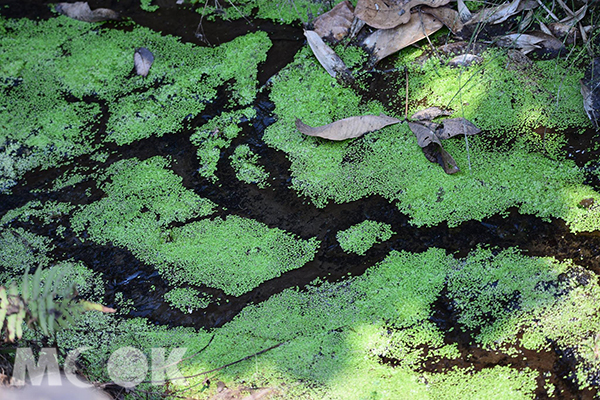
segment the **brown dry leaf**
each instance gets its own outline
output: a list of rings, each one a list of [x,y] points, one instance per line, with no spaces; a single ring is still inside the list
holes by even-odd
[[[443,122],[443,127],[435,133],[442,140],[450,138],[459,135],[474,135],[478,134],[482,131],[471,122],[464,118],[454,118],[450,119],[445,119]]]
[[[339,41],[345,37],[349,32],[353,22],[354,18],[353,6],[348,0],[344,0],[338,4],[331,10],[319,16],[314,22],[314,31],[323,39],[327,38],[335,42]]]
[[[534,31],[527,34],[510,34],[497,38],[497,45],[503,47],[514,48],[518,48],[525,54],[537,49],[543,48],[554,53],[558,54],[564,47],[563,43],[552,35],[549,35],[541,31]]]
[[[313,127],[304,124],[300,119],[296,119],[296,126],[299,131],[305,135],[319,137],[331,140],[338,141],[360,137],[366,133],[378,130],[390,125],[402,122],[398,119],[381,114],[378,116],[372,115],[356,116],[343,119],[323,126]]]
[[[459,13],[457,11],[447,7],[432,8],[428,7],[422,7],[421,10],[425,13],[429,14],[433,16],[443,23],[449,29],[455,34],[459,32],[463,29],[464,25],[461,20]]]
[[[483,23],[493,24],[497,24],[506,21],[507,19],[521,11],[519,8],[521,0],[515,0],[509,3],[505,3],[499,6],[495,7],[487,8],[483,9],[474,15],[472,19],[468,21],[468,24]]]
[[[358,0],[355,11],[355,15],[372,27],[380,29],[389,29],[397,27],[399,25],[408,23],[411,18],[411,8],[422,4],[431,7],[439,7],[447,4],[452,0]]]
[[[409,122],[409,127],[418,140],[418,145],[421,147],[426,158],[431,162],[439,164],[447,174],[453,174],[460,171],[455,160],[453,159],[451,155],[444,150],[439,139],[434,130],[422,122]]]
[[[306,31],[305,29],[304,33],[313,52],[320,63],[332,77],[336,77],[340,75],[345,78],[351,78],[351,73],[348,69],[345,64],[335,52],[330,47],[326,45],[318,34],[313,31]]]
[[[137,48],[134,54],[134,63],[137,74],[146,77],[152,64],[154,60],[154,56],[152,52],[151,53],[147,48]]]
[[[438,117],[443,116],[447,116],[452,115],[453,112],[448,110],[444,110],[437,106],[433,106],[419,111],[415,113],[411,116],[411,119],[421,121],[425,120],[430,121]]]
[[[373,55],[375,63],[392,54],[420,40],[442,28],[443,24],[439,20],[428,14],[420,13],[414,13],[407,24],[401,25],[393,29],[379,29],[364,39],[362,45],[368,49]]]
[[[119,14],[111,9],[99,8],[92,11],[87,2],[76,2],[74,3],[60,3],[56,4],[56,11],[71,18],[87,22],[98,22],[108,20],[115,20],[119,18]]]
[[[587,5],[583,5],[580,9],[574,12],[573,12],[565,6],[566,9],[569,15],[569,16],[559,21],[562,23],[568,25],[574,25],[583,19],[587,11]]]

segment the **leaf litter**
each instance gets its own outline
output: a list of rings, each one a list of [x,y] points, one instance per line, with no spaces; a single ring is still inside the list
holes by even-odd
[[[69,17],[78,20],[86,22],[99,22],[109,20],[116,20],[120,18],[119,13],[107,8],[98,8],[94,10],[91,10],[87,2],[64,3],[64,2],[56,4],[56,11]]]

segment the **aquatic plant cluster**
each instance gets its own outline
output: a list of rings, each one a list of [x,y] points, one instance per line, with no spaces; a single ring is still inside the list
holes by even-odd
[[[277,191],[269,180],[277,178],[266,160],[240,139],[251,134],[256,115],[257,73],[273,43],[268,34],[259,30],[215,47],[199,47],[124,20],[120,30],[58,16],[46,20],[0,19],[0,195],[11,200],[31,171],[55,171],[53,178],[34,187],[26,201],[11,202],[0,215],[0,285],[20,278],[28,267],[65,270],[85,299],[102,302],[110,288],[98,265],[87,265],[64,250],[67,238],[75,249],[83,245],[123,249],[160,276],[165,303],[175,312],[190,314],[219,306],[221,299],[248,295],[267,282],[318,261],[324,247],[320,237],[306,237],[263,222],[211,200],[209,185],[221,185],[216,173],[223,163],[233,168],[235,184],[257,191]],[[88,378],[100,381],[108,379],[104,366],[111,352],[122,346],[135,346],[148,354],[153,347],[186,347],[188,356],[179,369],[188,376],[243,360],[219,371],[218,378],[230,387],[270,387],[280,398],[533,398],[541,385],[547,395],[562,390],[557,379],[522,362],[528,354],[554,351],[573,355],[572,379],[581,389],[595,385],[600,369],[596,336],[600,329],[600,288],[597,275],[572,261],[528,256],[515,248],[501,250],[478,247],[462,258],[432,246],[421,254],[392,250],[363,274],[331,282],[324,276],[301,288],[291,285],[257,304],[248,304],[235,317],[211,329],[157,325],[150,320],[126,315],[133,305],[119,293],[111,297],[118,314],[84,314],[72,330],[57,333],[59,348],[91,347],[82,357]],[[403,119],[403,111],[364,96],[326,74],[306,45],[270,81],[266,94],[274,105],[275,120],[258,140],[290,161],[290,190],[316,208],[380,196],[394,205],[416,226],[457,225],[518,208],[520,213],[563,220],[573,232],[600,230],[600,207],[581,207],[582,200],[600,196],[586,181],[586,173],[562,153],[566,128],[590,126],[581,105],[578,68],[562,60],[534,62],[534,75],[507,67],[507,54],[492,49],[482,53],[482,64],[464,69],[450,68],[442,58],[424,58],[421,49],[407,49],[397,58],[396,67],[403,72],[389,90],[403,97],[407,75],[411,112],[428,105],[443,105],[478,124],[485,134],[445,143],[463,172],[450,176],[424,158],[407,124],[396,124],[353,140],[336,143],[300,134],[294,127],[295,118],[315,127],[349,116],[382,112]],[[396,235],[390,224],[367,219],[333,233],[342,252],[363,257],[374,246],[379,248]],[[238,11],[289,24],[300,15],[289,1],[275,6],[259,0],[240,4]],[[196,154],[142,157],[142,147],[159,138],[186,134]],[[356,74],[359,89],[365,91],[369,75],[358,70],[367,57],[361,49],[340,46],[339,53]],[[150,48],[156,58],[146,79],[132,73],[133,52],[139,47]],[[218,388],[200,376],[190,378],[188,395],[210,398]],[[510,359],[507,364],[476,368],[469,360],[473,352],[492,357],[502,351]],[[186,181],[176,171],[187,166],[182,157],[195,159],[204,187]],[[197,126],[190,127],[219,96],[227,96],[226,108]],[[295,1],[303,16],[323,9],[321,2]],[[76,187],[83,194],[69,202],[56,200]],[[212,17],[236,18],[231,7]],[[533,131],[541,126],[551,131],[542,139]],[[143,0],[141,8],[150,12],[158,6]],[[39,339],[37,331],[25,331],[26,339]],[[442,303],[450,310],[445,316],[438,313]],[[198,8],[207,15],[216,10]]]

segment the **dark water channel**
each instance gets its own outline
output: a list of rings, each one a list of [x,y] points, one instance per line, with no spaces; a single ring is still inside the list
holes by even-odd
[[[222,215],[237,214],[294,233],[304,238],[317,237],[322,243],[314,260],[304,266],[262,284],[250,292],[236,298],[210,288],[199,288],[221,299],[220,305],[212,304],[206,309],[185,315],[164,303],[163,296],[170,289],[154,268],[139,261],[126,249],[83,242],[69,229],[59,237],[56,229],[62,225],[69,227],[68,216],[47,225],[31,222],[20,224],[25,229],[54,239],[56,258],[81,260],[89,267],[103,274],[107,287],[106,304],[112,305],[115,292],[121,292],[135,304],[130,316],[143,316],[158,324],[212,328],[222,326],[249,304],[263,301],[287,288],[306,285],[318,277],[333,281],[339,280],[348,275],[360,275],[369,267],[384,259],[391,249],[421,253],[431,247],[439,247],[458,257],[463,257],[478,246],[487,246],[500,250],[515,246],[530,256],[552,256],[558,259],[572,259],[578,264],[600,276],[600,232],[573,235],[561,220],[548,221],[510,209],[507,217],[493,216],[480,221],[468,221],[453,229],[444,224],[428,228],[410,226],[409,218],[383,198],[376,196],[345,204],[330,204],[322,209],[315,208],[307,198],[299,197],[291,188],[290,164],[284,154],[265,145],[262,140],[263,130],[276,119],[268,90],[263,90],[255,101],[257,116],[222,154],[217,171],[220,187],[197,175],[198,165],[196,150],[188,140],[192,130],[222,112],[227,99],[225,92],[198,117],[189,123],[183,131],[143,140],[124,146],[105,144],[111,155],[105,163],[91,161],[87,156],[76,158],[71,165],[28,173],[11,195],[0,195],[0,214],[33,200],[46,201],[52,200],[83,204],[98,200],[104,195],[91,180],[51,193],[34,190],[47,187],[55,179],[74,166],[104,167],[118,160],[134,157],[145,159],[158,155],[172,157],[172,170],[182,177],[186,187],[226,208]],[[448,332],[446,342],[457,343],[464,356],[462,360],[451,360],[442,365],[431,363],[423,367],[429,371],[438,371],[456,366],[482,368],[497,365],[552,371],[551,382],[569,398],[588,398],[596,392],[578,390],[574,383],[573,356],[564,351],[535,352],[521,349],[526,356],[512,357],[504,354],[485,351],[471,342],[471,335],[458,329],[457,319],[450,300],[443,295],[436,302],[432,321]],[[291,61],[304,42],[301,26],[282,25],[250,19],[252,24],[242,19],[231,22],[203,22],[204,35],[211,45],[219,45],[245,33],[260,30],[266,31],[273,43],[266,62],[259,69],[260,86]],[[91,7],[109,7],[142,25],[202,46],[207,45],[194,35],[201,16],[188,7],[176,6],[174,0],[158,0],[161,9],[155,13],[140,11],[138,2],[132,0],[94,1],[89,2]],[[335,237],[336,233],[368,218],[388,223],[397,234],[384,243],[373,246],[365,256],[350,255],[342,251]],[[244,143],[269,163],[268,170],[275,179],[267,190],[241,183],[227,161],[235,146]],[[1,0],[0,14],[12,18],[52,18],[47,3],[39,1]],[[568,156],[589,170],[597,167],[598,154],[584,151],[597,136],[591,130],[584,135],[569,133]],[[383,79],[374,79],[371,89],[375,98],[385,92]],[[95,128],[99,144],[107,117],[107,105],[100,104],[105,116]],[[546,397],[542,378],[537,391],[538,398]],[[590,174],[589,184],[600,190],[597,179]],[[394,364],[395,360],[383,359],[387,363]]]

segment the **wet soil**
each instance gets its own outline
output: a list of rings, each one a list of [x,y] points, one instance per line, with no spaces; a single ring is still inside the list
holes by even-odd
[[[113,246],[100,246],[77,236],[69,227],[69,216],[64,216],[47,224],[34,220],[12,224],[51,238],[56,246],[52,253],[57,260],[76,259],[102,274],[107,285],[105,304],[113,305],[118,291],[134,304],[130,317],[143,316],[158,324],[212,328],[222,326],[249,304],[261,302],[287,288],[303,287],[318,277],[333,281],[362,274],[367,268],[384,259],[391,249],[420,253],[431,247],[439,247],[458,257],[463,257],[479,246],[486,246],[499,250],[515,246],[530,256],[552,256],[558,259],[571,259],[600,276],[600,232],[573,235],[561,220],[548,221],[510,209],[506,216],[493,216],[480,221],[468,221],[453,229],[444,224],[428,228],[418,228],[410,224],[408,217],[382,197],[374,196],[346,204],[330,204],[321,209],[315,208],[308,199],[298,195],[291,188],[290,164],[284,154],[265,145],[262,139],[263,130],[276,120],[267,88],[259,94],[254,104],[257,114],[256,119],[244,125],[242,132],[229,148],[222,151],[217,171],[220,185],[215,185],[198,175],[196,150],[189,140],[192,130],[224,111],[228,94],[222,89],[218,98],[200,116],[188,122],[182,131],[138,141],[130,145],[120,146],[102,142],[108,107],[100,102],[103,116],[95,128],[95,143],[111,154],[105,162],[92,161],[88,156],[77,157],[71,163],[45,170],[37,169],[27,174],[9,195],[0,195],[0,215],[33,200],[44,202],[52,200],[86,205],[105,196],[92,179],[57,191],[47,192],[54,180],[64,173],[78,166],[101,169],[118,160],[136,157],[142,160],[158,155],[172,158],[172,171],[183,178],[183,185],[223,207],[217,213],[223,216],[233,214],[249,218],[294,233],[303,238],[317,237],[322,243],[314,260],[299,268],[262,284],[250,292],[236,298],[207,287],[197,287],[219,299],[220,303],[190,314],[184,314],[166,304],[162,296],[172,288],[160,276],[154,267],[141,262],[126,249]],[[274,44],[265,63],[260,66],[259,79],[261,86],[291,60],[304,43],[301,27],[278,25],[271,22],[252,19],[218,23],[202,21],[203,38],[195,36],[200,17],[190,6],[175,6],[174,1],[158,0],[162,8],[156,13],[142,12],[134,0],[93,1],[89,6],[111,8],[137,23],[201,46],[218,45],[248,32],[266,31]],[[596,391],[581,391],[574,383],[573,369],[575,361],[572,356],[550,344],[551,350],[536,352],[521,348],[518,357],[485,350],[472,342],[473,335],[458,324],[451,300],[443,293],[435,304],[432,321],[447,333],[446,343],[456,343],[464,358],[429,362],[422,369],[429,372],[448,370],[455,366],[480,369],[495,365],[509,365],[552,372],[546,377],[557,387],[558,398],[590,398]],[[365,256],[350,255],[342,251],[335,237],[336,233],[368,218],[388,223],[397,234],[384,243],[373,246]],[[227,159],[238,144],[248,144],[264,161],[272,179],[268,188],[262,189],[238,181]],[[588,151],[597,134],[591,130],[580,135],[575,129],[567,134],[567,156],[588,171],[588,183],[598,189],[598,150]],[[1,0],[0,14],[12,18],[52,18],[47,2],[26,0]],[[387,81],[398,78],[402,71],[389,74],[373,72],[363,97],[384,100],[382,104],[390,104],[390,94],[385,91]],[[542,377],[539,377],[537,398],[548,398]],[[404,107],[403,100],[394,99],[392,107]],[[67,230],[58,235],[58,226],[67,226]],[[109,23],[117,29],[128,29],[116,23]],[[397,360],[382,359],[393,365]],[[90,102],[98,102],[93,98],[85,98]]]

